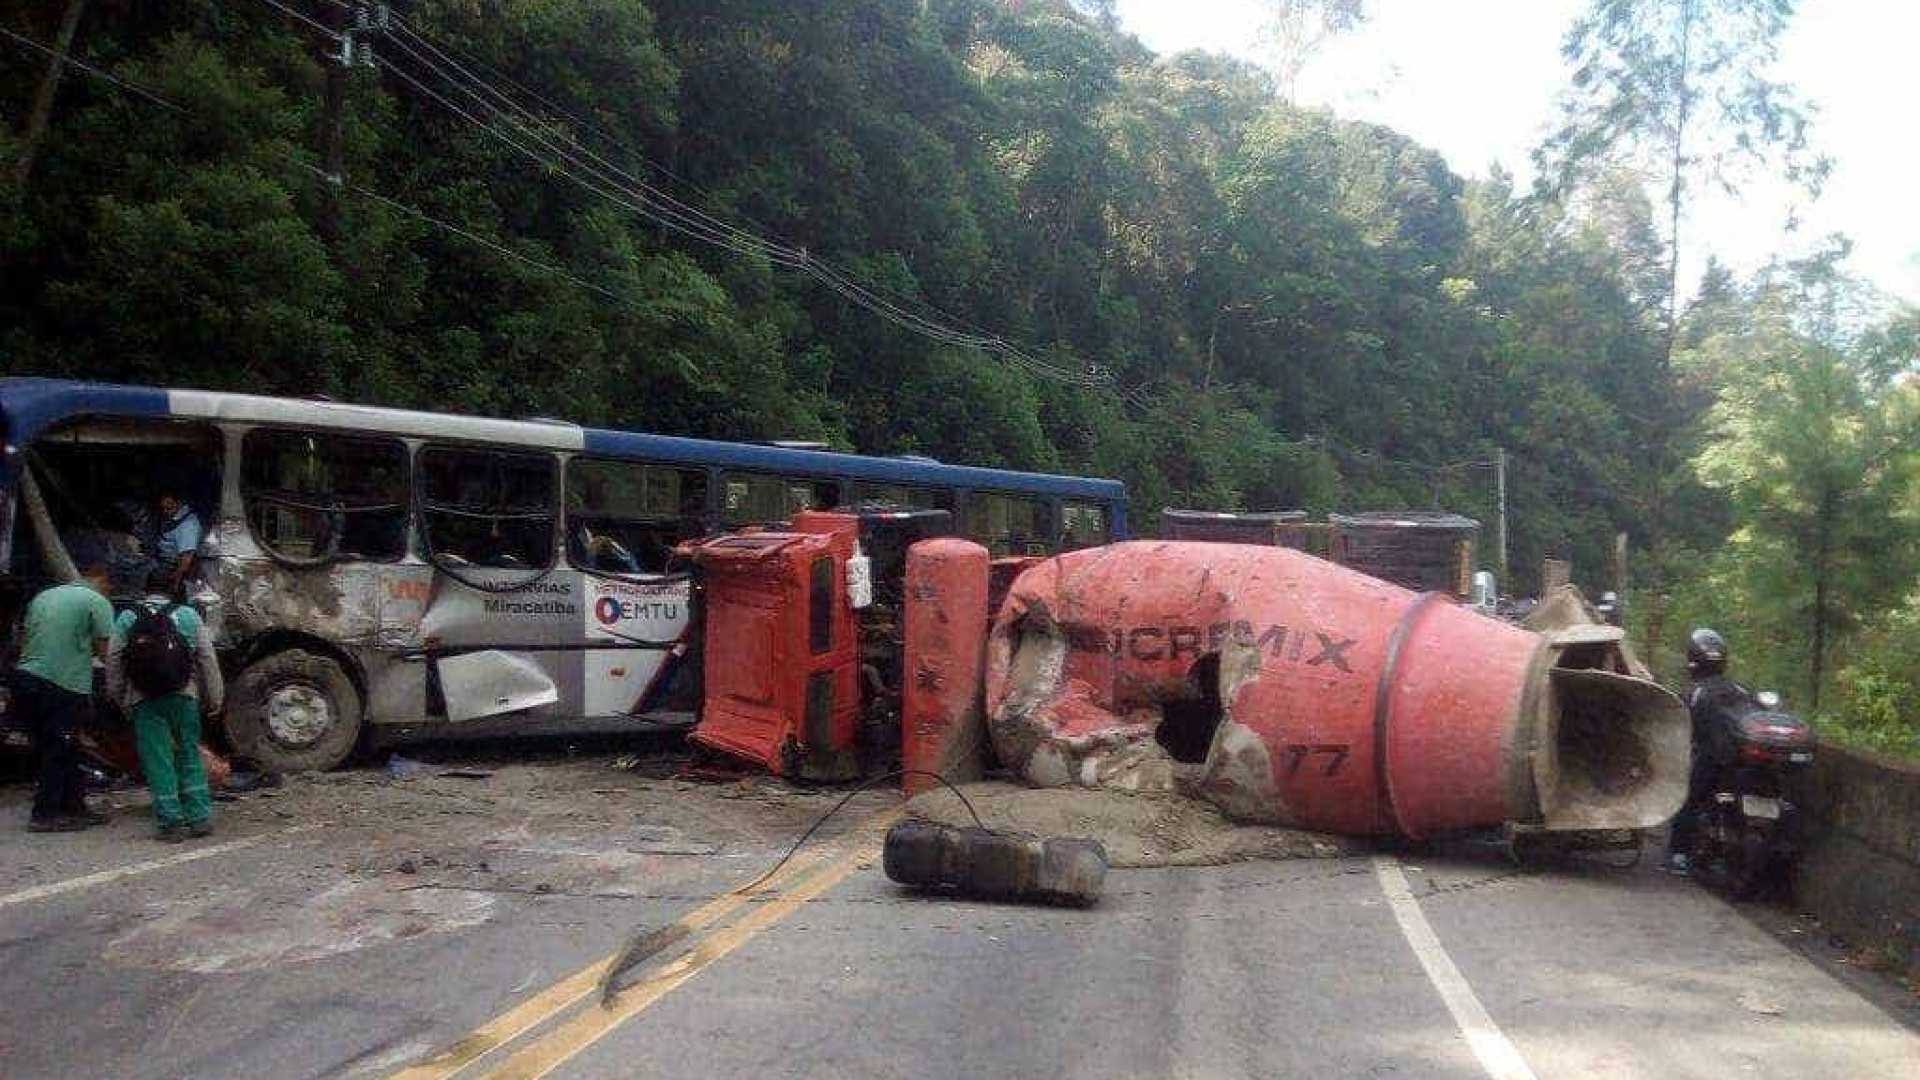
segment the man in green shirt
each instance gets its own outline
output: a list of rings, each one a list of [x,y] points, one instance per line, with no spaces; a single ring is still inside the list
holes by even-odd
[[[109,589],[107,568],[92,564],[83,570],[83,581],[50,587],[34,597],[26,612],[20,659],[13,674],[13,702],[33,736],[40,759],[36,793],[28,828],[36,832],[74,831],[105,822],[105,817],[89,810],[85,803],[75,736],[91,711],[94,658],[105,658],[113,631],[113,610],[105,594]]]
[[[119,613],[107,663],[108,696],[121,704],[133,722],[141,766],[153,798],[158,840],[170,843],[211,834],[211,794],[199,747],[203,710],[210,715],[220,712],[224,690],[217,654],[199,615],[192,607],[172,602],[171,597],[177,578],[170,567],[157,566],[149,576],[147,594],[141,605]],[[172,624],[171,642],[163,642],[165,623],[141,618],[150,612]]]

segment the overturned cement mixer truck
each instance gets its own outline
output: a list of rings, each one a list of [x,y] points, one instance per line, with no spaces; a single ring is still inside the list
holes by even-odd
[[[1349,834],[1425,837],[1452,830],[1506,825],[1548,834],[1647,829],[1664,823],[1684,801],[1690,753],[1688,714],[1674,694],[1642,676],[1619,647],[1590,636],[1539,634],[1480,614],[1440,593],[1418,594],[1290,549],[1213,543],[1140,541],[1078,551],[1039,562],[1018,577],[994,619],[986,661],[986,722],[998,758],[1033,783],[1184,792],[1209,800],[1235,819]]]

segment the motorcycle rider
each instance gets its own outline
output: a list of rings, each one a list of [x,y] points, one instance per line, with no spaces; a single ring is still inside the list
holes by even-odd
[[[1733,760],[1733,744],[1727,724],[1734,708],[1747,696],[1747,690],[1727,675],[1728,646],[1723,636],[1709,627],[1695,627],[1689,634],[1685,660],[1691,684],[1686,700],[1692,724],[1692,753],[1687,800],[1671,822],[1666,869],[1684,877],[1692,872],[1691,860],[1702,812],[1713,795],[1719,770]]]

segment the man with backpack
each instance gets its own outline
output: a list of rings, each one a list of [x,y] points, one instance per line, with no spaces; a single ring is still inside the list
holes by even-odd
[[[170,843],[211,834],[211,794],[199,747],[203,701],[209,714],[220,712],[224,689],[212,641],[196,611],[172,601],[173,567],[162,566],[152,571],[143,603],[120,614],[108,660],[108,692],[129,711],[134,726],[139,759],[152,795],[159,840]]]

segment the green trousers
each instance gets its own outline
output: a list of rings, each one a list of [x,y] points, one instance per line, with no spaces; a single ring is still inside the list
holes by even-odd
[[[198,703],[187,694],[170,694],[141,702],[131,709],[139,757],[150,790],[157,820],[163,826],[201,823],[210,819],[212,807],[209,785],[199,748],[201,725]]]

